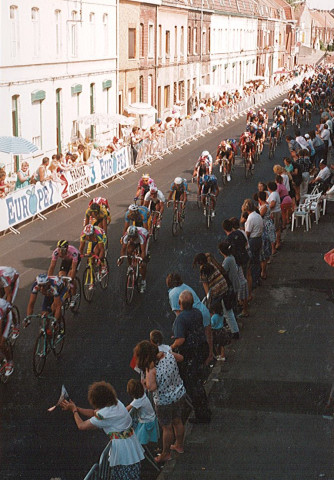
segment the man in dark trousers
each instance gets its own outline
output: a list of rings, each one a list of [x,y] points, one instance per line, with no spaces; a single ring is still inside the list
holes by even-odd
[[[185,290],[180,294],[179,301],[181,311],[176,318],[173,326],[174,342],[171,346],[172,349],[177,351],[184,356],[184,360],[180,365],[180,373],[188,394],[191,399],[195,414],[195,418],[189,421],[193,423],[208,423],[211,419],[211,412],[208,406],[208,400],[202,383],[201,374],[204,364],[209,355],[209,346],[206,339],[201,311],[193,307],[193,297],[190,291]]]

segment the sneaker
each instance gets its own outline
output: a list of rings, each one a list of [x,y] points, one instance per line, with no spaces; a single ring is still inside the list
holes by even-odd
[[[211,217],[215,217],[215,211],[212,211],[211,213]]]
[[[146,289],[146,280],[142,280],[141,284],[140,293],[144,293]]]
[[[227,181],[230,182],[231,181],[231,177],[230,174],[227,174]]]
[[[15,326],[16,327],[13,327],[12,333],[11,338],[12,336],[12,340],[16,340],[18,338],[20,331],[19,332],[19,327]]]
[[[6,363],[5,368],[5,376],[8,377],[13,373],[14,369],[14,365],[13,361],[10,361]]]

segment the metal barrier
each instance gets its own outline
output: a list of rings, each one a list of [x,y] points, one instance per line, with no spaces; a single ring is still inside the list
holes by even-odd
[[[163,132],[158,132],[156,137],[145,139],[135,146],[137,154],[135,159],[133,156],[135,166],[150,165],[152,161],[162,157],[162,155],[169,154],[175,149],[179,149],[202,136],[213,131],[246,113],[251,108],[256,108],[271,100],[280,96],[290,89],[297,83],[297,79],[295,78],[286,83],[269,88],[260,93],[256,93],[251,96],[244,97],[239,102],[230,104],[221,108],[216,112],[210,112],[205,114],[199,118],[188,118],[184,120],[180,126],[175,126],[168,128]],[[306,75],[304,74],[298,77],[298,82],[301,82]]]

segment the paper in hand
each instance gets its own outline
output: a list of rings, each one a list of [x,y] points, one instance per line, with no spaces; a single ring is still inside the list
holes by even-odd
[[[56,409],[56,407],[60,405],[63,400],[70,400],[70,398],[66,389],[64,385],[62,385],[61,392],[58,402],[53,406],[48,409],[49,412],[51,412]]]

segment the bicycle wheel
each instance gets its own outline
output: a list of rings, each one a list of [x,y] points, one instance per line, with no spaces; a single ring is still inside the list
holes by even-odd
[[[52,348],[54,355],[58,358],[63,348],[65,339],[65,319],[62,315],[61,318],[55,325],[53,331],[53,348]]]
[[[85,270],[84,269],[83,280],[83,291],[84,297],[87,302],[91,302],[93,298],[95,287],[94,274],[91,267],[87,266]]]
[[[45,332],[40,332],[37,338],[34,346],[33,357],[33,371],[36,376],[40,376],[44,368],[46,362],[47,350],[47,344],[48,340],[46,336]]]
[[[201,199],[200,195],[197,195],[197,206],[199,210],[201,207]]]
[[[153,237],[154,241],[157,241],[159,234],[160,227],[159,229],[157,224],[157,222],[153,227]]]
[[[249,174],[250,176],[254,175],[255,167],[254,162],[253,164],[250,164],[249,167]],[[254,168],[251,167],[253,167],[254,165]]]
[[[177,236],[179,227],[178,218],[178,211],[179,210],[175,209],[173,214],[172,229],[172,234],[173,236]]]
[[[107,272],[102,275],[100,283],[102,289],[105,290],[107,288],[109,279],[109,265],[106,257],[105,259],[106,271]]]
[[[247,180],[249,173],[249,168],[248,164],[246,160],[244,160],[245,177]]]
[[[129,304],[131,303],[133,298],[135,285],[135,272],[133,268],[129,267],[126,275],[125,296],[126,303]]]
[[[77,277],[75,277],[74,282],[76,289],[76,294],[73,296],[72,296],[71,300],[75,302],[74,306],[71,309],[73,313],[77,313],[79,309],[81,301],[81,283],[79,278]]]
[[[207,204],[205,208],[206,214],[206,218],[205,218],[207,230],[208,229],[210,228],[211,218],[211,208],[209,204]]]

